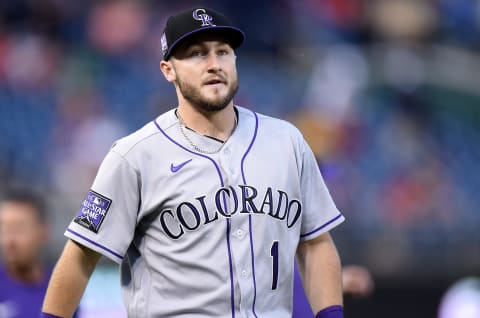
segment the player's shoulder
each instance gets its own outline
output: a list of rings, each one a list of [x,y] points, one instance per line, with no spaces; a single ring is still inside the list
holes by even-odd
[[[284,119],[256,112],[240,106],[236,106],[239,112],[239,114],[243,114],[243,116],[252,120],[256,120],[259,122],[257,124],[259,129],[260,129],[264,132],[268,132],[272,134],[279,135],[288,135],[295,139],[304,139],[299,129],[295,125],[288,121]]]
[[[128,135],[115,141],[111,147],[111,151],[115,152],[120,155],[125,156],[130,152],[138,149],[142,149],[150,140],[156,136],[161,133],[157,125],[161,125],[163,127],[167,127],[175,123],[171,120],[171,113],[173,110],[164,113],[157,117],[154,121],[150,121],[142,127]]]

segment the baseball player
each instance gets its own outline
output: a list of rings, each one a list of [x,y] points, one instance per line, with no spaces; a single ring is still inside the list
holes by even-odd
[[[70,317],[77,305],[99,257],[103,255],[121,264],[121,284],[128,317],[264,317],[284,318],[292,316],[293,273],[295,254],[311,306],[319,318],[343,318],[340,264],[338,253],[328,231],[343,221],[344,217],[337,209],[325,185],[312,152],[297,129],[287,122],[262,115],[233,104],[233,99],[238,87],[235,50],[243,43],[245,35],[222,14],[207,8],[194,8],[170,17],[161,38],[163,57],[160,68],[167,81],[174,84],[178,98],[178,106],[158,117],[139,130],[115,143],[101,165],[91,188],[65,234],[69,239],[54,271],[43,306],[44,317]]]

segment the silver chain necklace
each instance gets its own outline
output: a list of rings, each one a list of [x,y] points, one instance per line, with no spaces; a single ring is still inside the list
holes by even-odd
[[[226,143],[227,141],[234,132],[236,129],[238,123],[238,119],[236,113],[235,116],[235,121],[234,126],[232,130],[227,138],[217,149],[213,150],[208,150],[201,148],[198,146],[189,138],[185,129],[188,128],[185,123],[183,119],[177,111],[176,113],[179,120],[179,129],[181,133],[195,151],[205,154],[214,154],[220,152]]]

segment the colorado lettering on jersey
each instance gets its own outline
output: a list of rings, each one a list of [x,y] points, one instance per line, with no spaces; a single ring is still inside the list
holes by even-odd
[[[290,199],[285,191],[275,190],[269,187],[262,193],[252,186],[244,185],[238,185],[238,189],[231,186],[219,188],[211,198],[204,195],[195,198],[191,202],[187,201],[180,203],[173,209],[166,209],[161,211],[159,215],[159,221],[165,234],[172,239],[178,239],[184,235],[187,231],[196,231],[202,226],[218,220],[220,217],[225,218],[229,218],[238,213],[261,214],[267,215],[280,221],[284,221],[289,229],[293,227],[300,218],[302,211],[302,206],[300,201],[296,199]],[[215,206],[215,211],[209,211],[207,206]]]

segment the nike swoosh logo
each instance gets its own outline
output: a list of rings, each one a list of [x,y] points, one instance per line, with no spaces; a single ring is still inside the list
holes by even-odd
[[[191,161],[194,159],[190,159],[186,161],[177,165],[175,165],[172,163],[170,167],[171,172],[175,173],[176,172],[183,168],[183,167]]]

